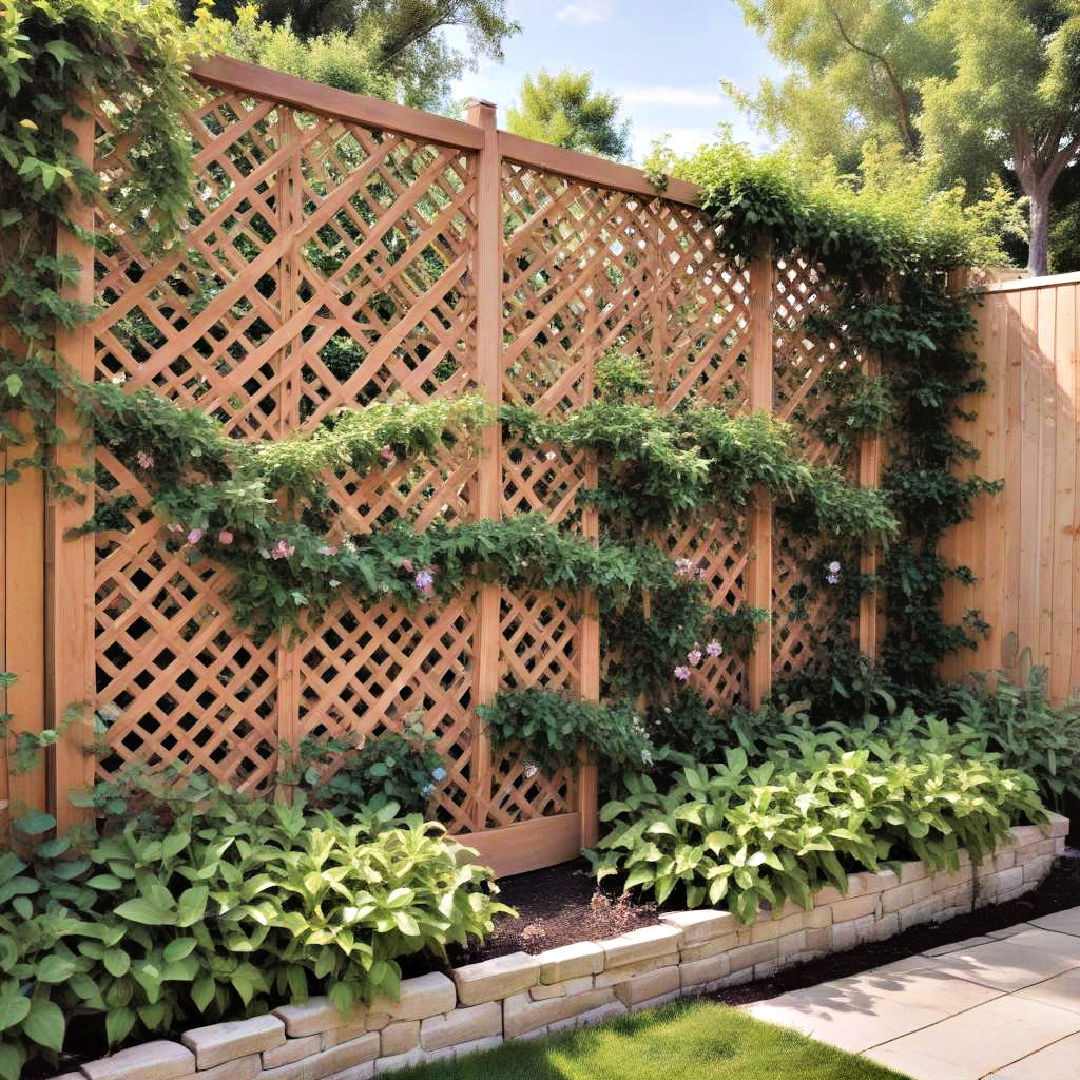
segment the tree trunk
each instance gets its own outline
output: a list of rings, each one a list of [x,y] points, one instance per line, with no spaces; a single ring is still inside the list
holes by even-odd
[[[1041,276],[1047,273],[1048,236],[1049,220],[1049,191],[1040,183],[1029,194],[1029,229],[1030,233],[1027,271],[1030,276]]]

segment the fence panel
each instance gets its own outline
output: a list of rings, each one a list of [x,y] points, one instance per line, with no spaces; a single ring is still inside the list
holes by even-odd
[[[975,312],[977,324],[972,343],[984,367],[986,390],[968,403],[979,411],[976,421],[958,421],[958,430],[978,448],[981,457],[964,471],[1006,482],[1001,494],[976,500],[973,519],[950,531],[942,548],[949,559],[971,567],[978,579],[974,587],[950,583],[946,596],[946,615],[952,620],[962,620],[970,609],[979,611],[990,627],[975,651],[966,651],[943,664],[944,674],[955,678],[972,671],[1001,670],[1019,680],[1030,665],[1048,668],[1050,695],[1060,701],[1080,688],[1080,507],[1077,496],[1080,477],[1077,342],[1080,335],[1080,276],[1074,274],[1003,282],[985,287]]]

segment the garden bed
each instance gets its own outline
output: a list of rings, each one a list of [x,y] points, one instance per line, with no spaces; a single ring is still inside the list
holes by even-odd
[[[322,1080],[340,1075],[357,1080],[412,1065],[465,1055],[514,1039],[596,1022],[685,995],[711,993],[771,979],[781,969],[894,936],[920,924],[950,919],[984,903],[1013,902],[1042,883],[1063,850],[1068,821],[1055,815],[1048,825],[1014,828],[1014,838],[975,868],[964,854],[956,871],[931,871],[923,862],[904,863],[897,871],[851,874],[846,895],[830,887],[819,890],[809,911],[789,905],[776,912],[762,911],[751,925],[740,925],[730,912],[705,910],[661,914],[658,922],[599,940],[540,949],[535,956],[523,950],[493,959],[405,980],[399,1001],[381,999],[343,1016],[325,997],[275,1009],[271,1015],[187,1031],[178,1042],[158,1040],[85,1065],[68,1080],[156,1080],[195,1075],[204,1080],[227,1077],[248,1080]],[[997,915],[1010,923],[1033,917],[1031,910]],[[812,979],[836,977],[835,969]]]

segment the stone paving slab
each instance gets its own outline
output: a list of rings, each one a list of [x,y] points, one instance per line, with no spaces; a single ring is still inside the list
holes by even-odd
[[[866,972],[746,1006],[756,1018],[794,1028],[807,1035],[867,1057],[918,1080],[1080,1080],[1080,907],[979,938],[963,941]]]
[[[1073,1035],[1049,1046],[993,1074],[988,1080],[1075,1080],[1080,1074],[1080,1035]]]
[[[865,1056],[878,1063],[910,1076],[914,1080],[980,1080],[1003,1066],[1032,1055],[1048,1045],[1080,1031],[1080,1017],[1074,1012],[1008,995],[948,1018],[934,1025],[890,1041],[868,1050]]]

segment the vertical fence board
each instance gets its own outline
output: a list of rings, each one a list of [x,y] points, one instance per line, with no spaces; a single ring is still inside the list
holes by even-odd
[[[753,552],[749,566],[748,601],[752,606],[763,609],[768,619],[760,624],[750,662],[749,681],[751,708],[758,708],[771,691],[773,660],[773,511],[771,497],[762,489],[755,491],[749,526],[750,545]],[[773,412],[774,376],[772,309],[774,270],[771,248],[766,244],[765,249],[752,260],[750,272],[750,379],[749,400],[751,408]]]
[[[91,534],[69,539],[68,531],[82,525],[93,512],[92,486],[78,479],[75,471],[85,466],[85,437],[71,404],[62,397],[58,403],[56,422],[65,439],[55,450],[55,463],[67,472],[70,483],[85,501],[52,497],[48,500],[46,523],[46,617],[47,727],[61,728],[68,708],[79,712],[53,750],[53,804],[59,830],[64,830],[88,820],[88,811],[71,806],[70,792],[88,787],[93,782],[93,711],[94,704],[93,577],[94,542]],[[58,256],[71,258],[81,267],[79,276],[66,292],[66,298],[88,306],[94,299],[93,248],[65,229],[57,237]],[[62,362],[82,379],[93,379],[92,334],[87,323],[56,333],[57,350]],[[94,120],[88,115],[67,122],[74,135],[77,152],[85,161],[93,160]],[[90,233],[94,228],[93,206],[74,200],[68,212],[74,223]]]

